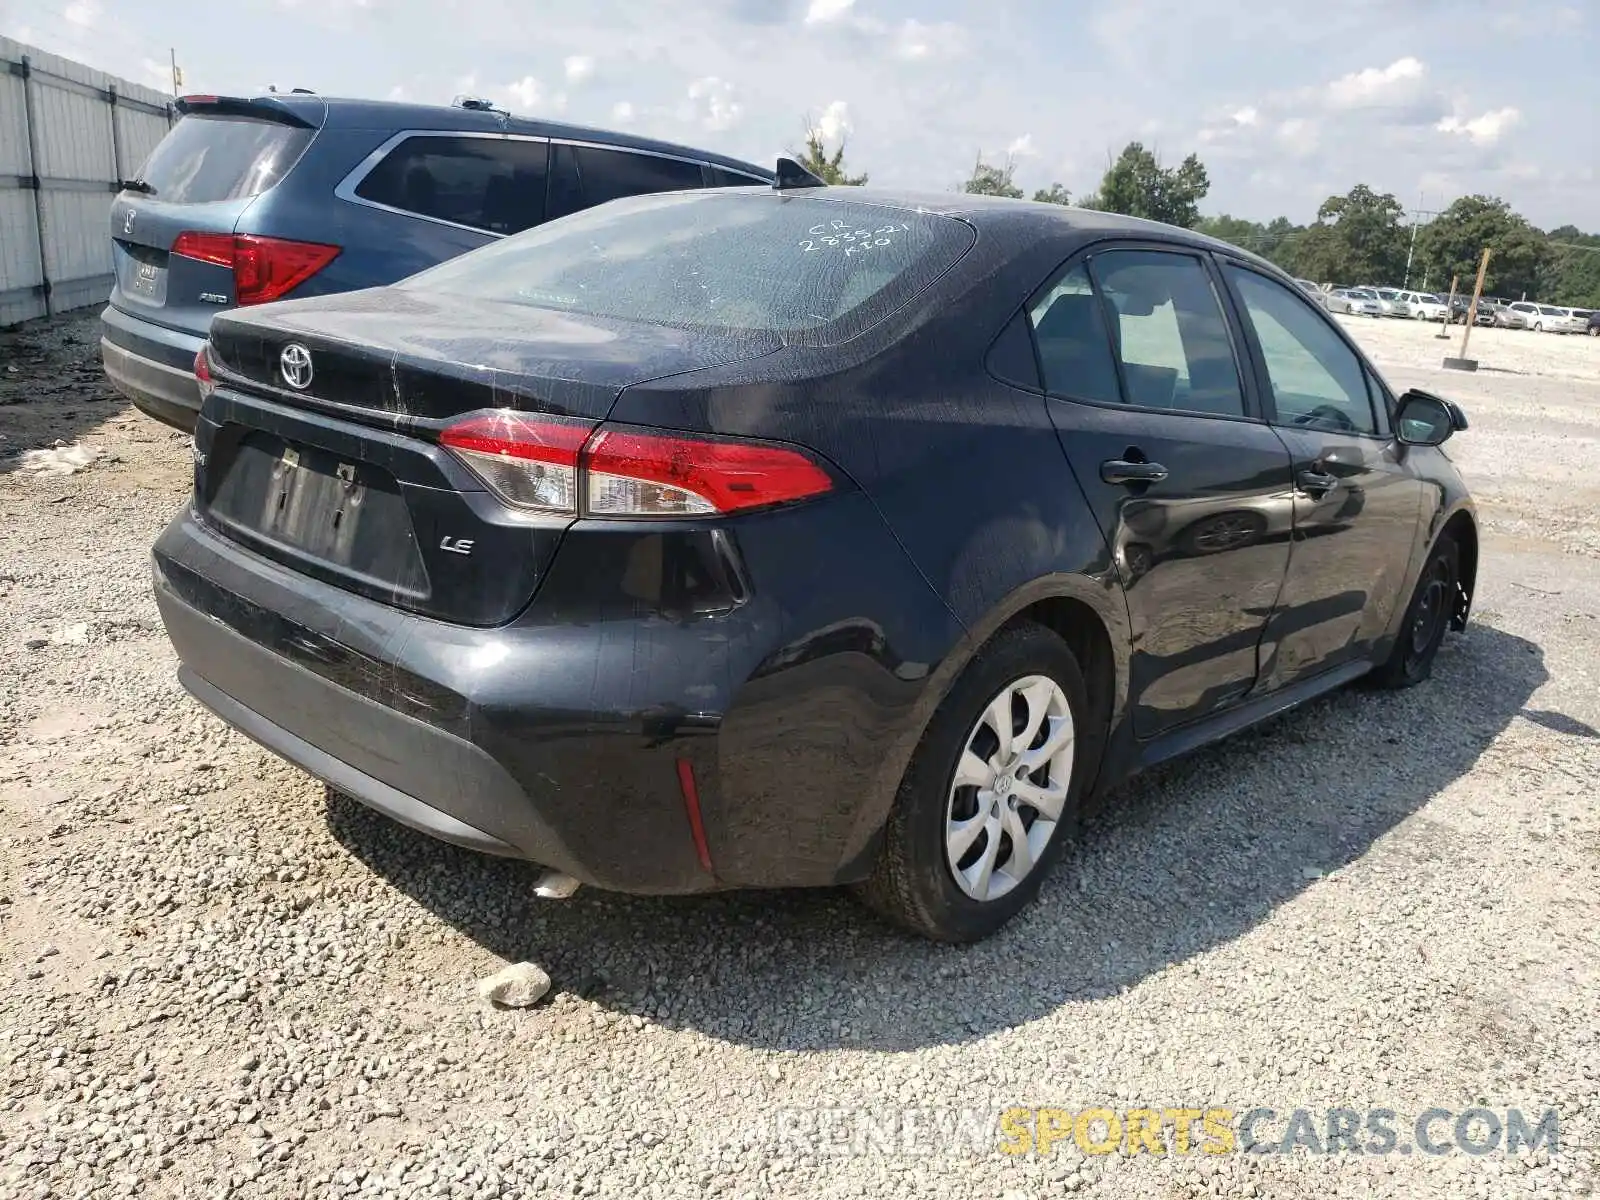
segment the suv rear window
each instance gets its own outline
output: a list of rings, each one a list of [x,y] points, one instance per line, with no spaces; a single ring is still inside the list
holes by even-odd
[[[419,274],[397,286],[591,315],[708,330],[769,331],[813,342],[834,342],[879,322],[923,290],[962,256],[976,238],[970,225],[947,216],[857,202],[714,190],[620,200],[549,224]]]
[[[159,200],[177,203],[201,203],[248,198],[266,191],[286,175],[314,136],[314,130],[265,119],[231,115],[188,114],[179,121],[154,150],[138,176],[153,189],[152,195]]]
[[[354,189],[356,196],[382,205],[476,229],[503,234],[519,232],[543,221],[548,142],[497,137],[419,136],[407,137],[367,174]]]

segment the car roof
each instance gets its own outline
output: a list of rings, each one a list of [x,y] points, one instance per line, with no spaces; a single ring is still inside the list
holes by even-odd
[[[1033,226],[1042,233],[1078,235],[1074,240],[1085,242],[1122,237],[1160,240],[1211,250],[1217,250],[1262,266],[1285,278],[1293,279],[1269,261],[1239,247],[1186,228],[1116,213],[1021,199],[954,192],[940,192],[872,186],[835,186],[792,190],[786,194],[901,208],[959,218],[979,228]]]
[[[689,158],[771,179],[773,170],[711,150],[592,127],[525,117],[498,110],[471,109],[452,105],[436,105],[280,92],[259,98],[293,109],[305,107],[307,117],[329,129],[429,130],[496,133],[500,132],[598,143],[610,146]]]

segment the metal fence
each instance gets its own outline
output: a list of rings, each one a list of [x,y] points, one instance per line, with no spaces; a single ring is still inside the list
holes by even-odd
[[[175,119],[170,98],[158,91],[0,37],[0,326],[105,301],[114,278],[108,220],[109,203],[123,179],[134,175]]]

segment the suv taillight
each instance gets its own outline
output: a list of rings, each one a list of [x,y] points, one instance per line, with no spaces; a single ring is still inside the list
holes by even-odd
[[[250,235],[210,233],[187,231],[178,235],[171,248],[171,254],[231,268],[234,276],[235,302],[240,305],[264,303],[281,298],[332,262],[342,250],[337,246]]]
[[[472,414],[444,428],[439,439],[501,500],[514,507],[537,511],[621,518],[714,516],[804,499],[832,490],[832,478],[800,451],[762,443],[629,428],[598,428],[568,419],[503,412]]]

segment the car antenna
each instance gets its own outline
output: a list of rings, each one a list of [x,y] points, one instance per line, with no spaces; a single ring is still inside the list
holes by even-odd
[[[780,156],[777,160],[774,180],[772,186],[774,190],[784,190],[828,186],[826,182],[808,169],[795,159],[787,156]]]

